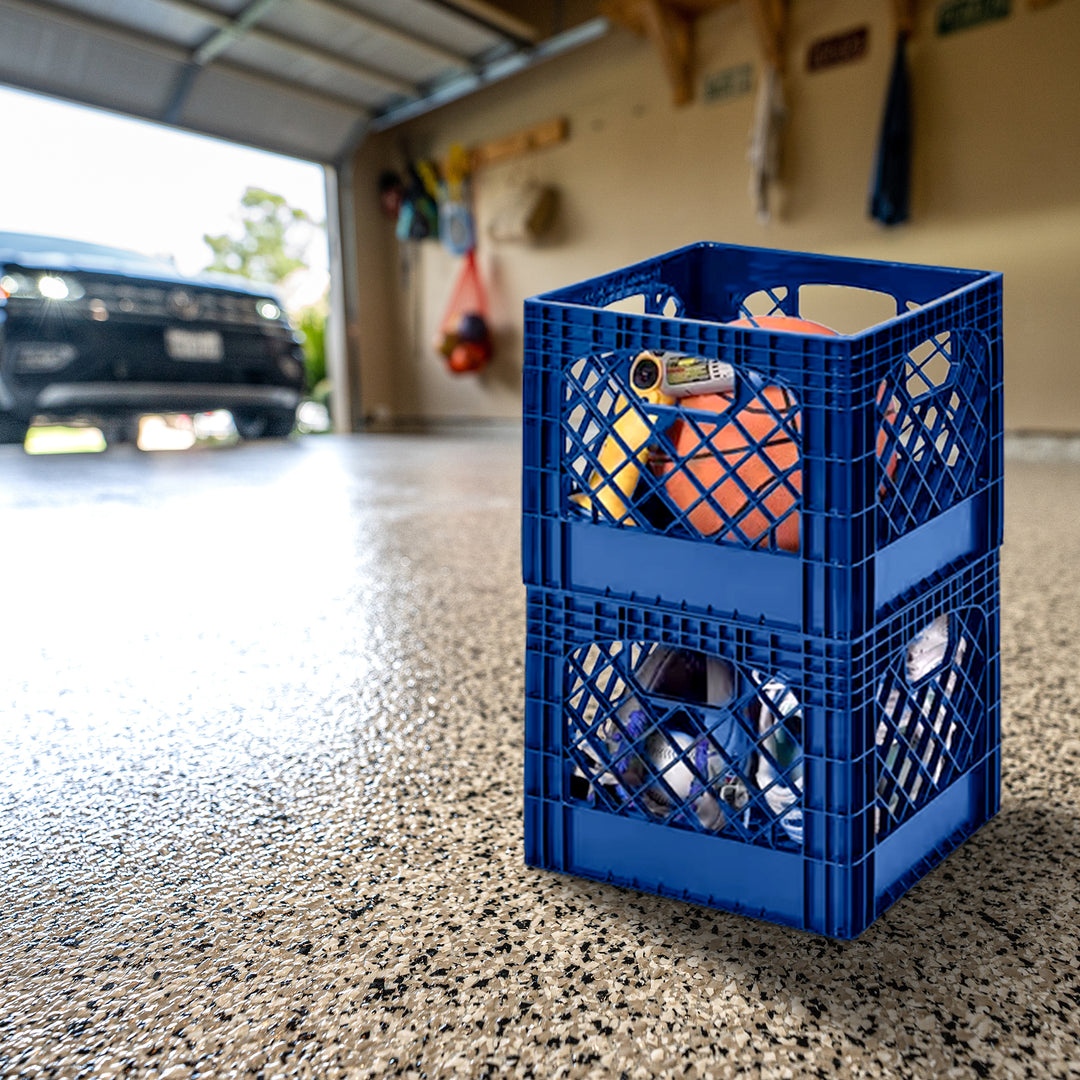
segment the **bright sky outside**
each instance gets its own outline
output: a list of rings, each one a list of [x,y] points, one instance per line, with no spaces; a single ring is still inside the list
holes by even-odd
[[[0,87],[0,114],[3,118],[6,166],[0,189],[0,231],[20,231],[65,237],[173,257],[181,272],[196,273],[209,262],[212,254],[202,240],[203,233],[239,233],[238,209],[245,187],[256,186],[281,195],[319,221],[326,219],[323,171],[318,165]],[[325,272],[329,260],[324,235],[318,232],[304,255],[312,269]]]

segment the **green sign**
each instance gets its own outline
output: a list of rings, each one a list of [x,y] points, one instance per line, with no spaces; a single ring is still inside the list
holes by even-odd
[[[747,63],[720,70],[705,79],[704,97],[705,103],[713,103],[733,98],[750,92],[753,84],[753,64]]]
[[[948,0],[937,9],[937,34],[943,35],[971,28],[986,22],[1007,18],[1010,14],[1011,0]]]

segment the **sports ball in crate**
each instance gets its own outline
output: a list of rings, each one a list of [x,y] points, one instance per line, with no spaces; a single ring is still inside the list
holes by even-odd
[[[664,699],[692,703],[696,716],[680,708],[657,723],[633,690],[622,700],[615,717],[600,727],[612,776],[637,807],[660,821],[695,819],[705,830],[718,831],[725,827],[728,815],[741,810],[750,799],[743,773],[752,749],[746,732],[733,713],[717,713],[732,696],[734,673],[729,663],[720,658],[657,645],[637,663],[633,674],[644,692],[657,696],[652,705],[662,708]]]
[[[750,710],[758,731],[758,749],[754,771],[754,782],[764,794],[766,805],[790,840],[801,846],[803,839],[802,799],[804,768],[801,744],[803,720],[801,703],[784,679],[754,671],[750,672],[758,696]]]
[[[751,381],[752,394],[740,406],[733,393],[705,394],[681,398],[680,407],[723,418],[712,424],[705,415],[676,421],[669,433],[677,459],[659,453],[650,460],[652,471],[663,479],[666,496],[682,514],[687,527],[703,536],[796,552],[800,548],[801,452],[796,438],[801,428],[798,402],[786,388]],[[791,316],[763,316],[737,320],[727,325],[812,335],[834,336],[836,332],[821,324]],[[884,431],[878,437],[878,454],[883,451],[886,439]],[[890,474],[895,468],[895,457],[889,464]]]
[[[711,830],[719,830],[725,823],[725,818],[718,799],[709,791],[704,791],[695,770],[705,779],[713,779],[724,771],[724,762],[716,750],[708,741],[678,730],[656,729],[646,738],[643,749],[650,770],[662,778],[642,789],[640,798],[647,811],[655,817],[664,818],[692,798],[694,812],[703,826]]]
[[[792,316],[783,315],[781,316],[758,316],[737,319],[725,324],[732,327],[767,329],[811,335],[836,336],[836,331],[820,323]]]
[[[670,432],[678,460],[662,457],[653,459],[652,466],[663,478],[667,496],[685,515],[686,525],[702,535],[729,540],[743,540],[757,547],[766,544],[772,533],[775,545],[786,550],[799,550],[799,519],[794,510],[801,491],[800,452],[790,433],[798,430],[798,410],[791,395],[781,387],[763,386],[743,408],[733,410],[733,397],[727,393],[685,397],[680,403],[683,409],[721,415],[731,411],[737,422],[713,424],[702,418],[678,420]]]
[[[741,810],[750,799],[746,784],[738,771],[726,763],[713,738],[726,739],[735,745],[724,748],[744,752],[745,737],[736,720],[714,734],[707,736],[685,730],[680,724],[660,724],[635,742],[630,754],[622,754],[625,745],[615,739],[607,748],[619,761],[612,771],[626,792],[652,817],[662,821],[671,819],[679,814],[693,815],[706,830],[719,831],[727,824],[726,814]]]

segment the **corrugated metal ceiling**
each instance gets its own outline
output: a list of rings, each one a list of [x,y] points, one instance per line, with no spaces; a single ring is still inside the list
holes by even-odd
[[[0,0],[0,82],[320,162],[337,162],[364,129],[385,127],[603,32],[607,25],[599,19],[543,41],[533,27],[506,13],[489,0]]]

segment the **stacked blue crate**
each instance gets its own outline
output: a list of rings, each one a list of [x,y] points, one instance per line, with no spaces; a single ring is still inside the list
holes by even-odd
[[[740,911],[835,936],[854,936],[952,847],[996,812],[999,782],[997,549],[1001,538],[1001,279],[997,274],[700,244],[526,302],[522,567],[529,590],[526,726],[526,861]],[[636,396],[630,366],[644,349],[729,364],[735,379],[724,415],[663,398]],[[888,298],[890,317],[853,334],[791,333],[777,317],[807,318],[805,300],[822,287]],[[672,654],[686,669],[671,686],[642,682]],[[913,674],[910,650],[935,636],[934,663]],[[613,310],[609,305],[637,296],[644,313]],[[724,694],[704,694],[705,674]]]

